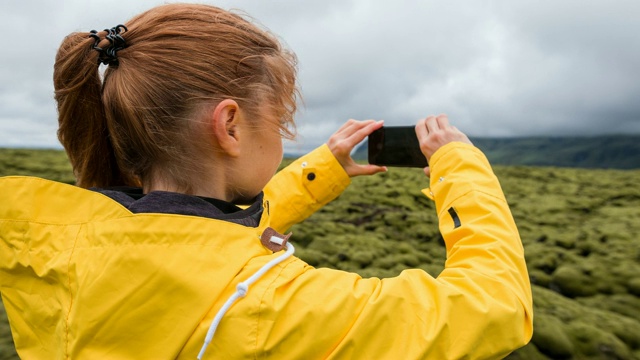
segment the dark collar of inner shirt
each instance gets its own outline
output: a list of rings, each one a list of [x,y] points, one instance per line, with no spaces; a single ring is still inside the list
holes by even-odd
[[[229,214],[244,210],[238,206],[226,201],[218,199],[207,197],[183,194],[186,196],[194,196],[207,202],[213,205],[225,214]],[[143,191],[143,189],[138,187],[119,186],[107,187],[102,189],[121,192],[129,196],[135,200],[139,200],[147,195]]]

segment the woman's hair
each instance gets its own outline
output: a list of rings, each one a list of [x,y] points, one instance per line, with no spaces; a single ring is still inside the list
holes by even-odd
[[[171,4],[157,7],[138,15],[125,24],[127,30],[120,33],[127,47],[117,52],[118,64],[110,64],[102,76],[99,70],[99,53],[93,47],[95,41],[88,32],[75,32],[66,37],[58,51],[54,68],[54,86],[59,115],[58,137],[69,156],[79,187],[140,186],[159,176],[167,178],[187,191],[198,170],[197,152],[203,129],[198,122],[199,117],[223,99],[234,99],[250,118],[260,119],[259,113],[275,116],[280,132],[291,138],[298,91],[296,84],[296,56],[284,49],[275,37],[239,16],[212,6],[189,4]],[[97,32],[100,39],[97,47],[108,48],[107,31]]]

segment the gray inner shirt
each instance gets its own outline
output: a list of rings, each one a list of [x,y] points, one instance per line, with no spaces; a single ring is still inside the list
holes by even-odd
[[[147,194],[143,193],[141,188],[129,187],[112,187],[108,188],[91,188],[90,190],[98,192],[107,196],[122,205],[133,213],[157,213],[187,215],[222,220],[243,225],[249,227],[258,227],[263,210],[263,193],[259,194],[248,208],[243,209],[231,203],[217,199],[164,191],[153,191]]]

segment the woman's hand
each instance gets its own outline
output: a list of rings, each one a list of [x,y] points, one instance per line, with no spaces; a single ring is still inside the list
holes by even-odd
[[[420,149],[429,162],[432,155],[443,146],[451,142],[460,142],[472,144],[467,136],[455,127],[450,125],[446,114],[441,114],[436,117],[432,115],[419,121],[416,126],[416,132],[420,145]],[[430,168],[426,167],[424,171],[427,176],[430,176]]]
[[[359,143],[372,132],[383,126],[383,122],[371,120],[359,121],[351,119],[347,122],[331,136],[327,142],[328,147],[350,177],[362,175],[372,175],[381,172],[387,171],[386,167],[374,165],[365,165],[357,164],[351,157],[351,153],[355,146]]]

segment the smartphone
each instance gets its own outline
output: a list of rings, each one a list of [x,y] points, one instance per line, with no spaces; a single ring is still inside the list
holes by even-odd
[[[420,149],[414,126],[399,126],[395,127],[383,127],[375,131],[368,136],[368,162],[371,164],[394,167],[414,167],[423,168],[429,165],[426,158],[422,153]]]

